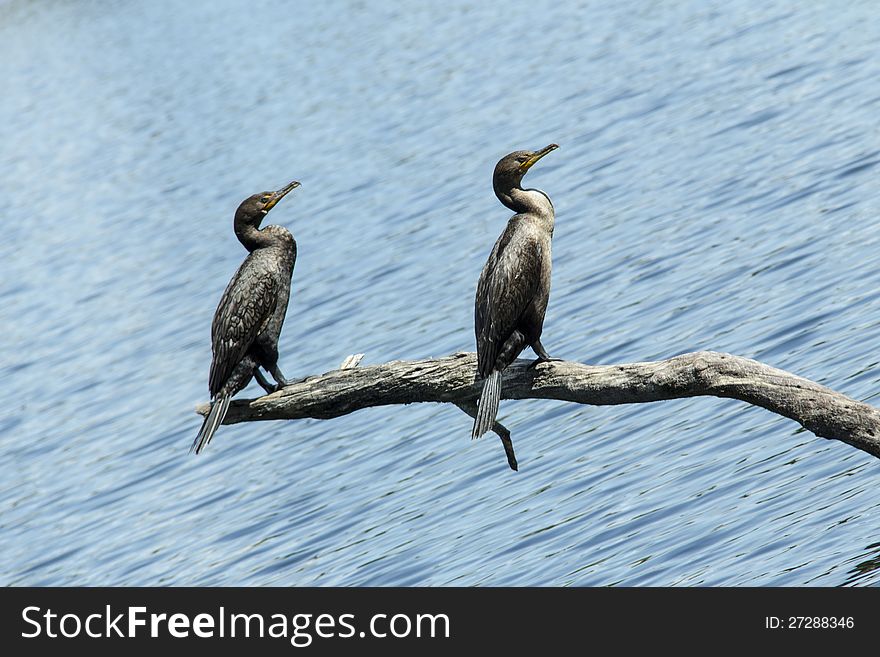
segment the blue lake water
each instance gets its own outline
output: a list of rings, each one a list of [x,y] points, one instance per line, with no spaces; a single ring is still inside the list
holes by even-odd
[[[281,367],[290,378],[332,370],[350,353],[365,352],[365,364],[473,350],[473,294],[481,266],[510,213],[492,196],[491,173],[497,158],[512,150],[560,143],[525,179],[548,193],[557,208],[553,284],[543,341],[553,356],[602,364],[658,359],[702,348],[760,359],[880,406],[880,32],[875,3],[713,2],[561,2],[432,4],[213,2],[1,2],[0,7],[0,216],[5,232],[0,255],[0,585],[867,585],[880,583],[880,461],[842,443],[819,439],[787,420],[746,404],[709,398],[601,408],[548,401],[502,401],[501,418],[513,433],[521,472],[510,472],[497,439],[469,440],[471,420],[454,407],[431,404],[371,409],[330,421],[252,423],[222,427],[203,457],[186,453],[201,423],[192,408],[207,399],[211,317],[224,287],[245,253],[230,230],[234,209],[245,196],[298,179],[303,185],[269,215],[295,232],[300,251],[281,349]]]

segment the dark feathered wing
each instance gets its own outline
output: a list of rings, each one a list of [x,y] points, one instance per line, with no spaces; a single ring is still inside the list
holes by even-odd
[[[230,282],[217,308],[212,325],[212,342],[213,358],[209,378],[209,391],[213,397],[221,390],[236,366],[272,316],[277,303],[280,285],[277,276],[267,271],[262,271],[253,260],[247,259]]]
[[[522,316],[537,294],[541,273],[541,248],[536,239],[516,221],[511,221],[496,243],[479,279],[475,305],[475,327],[478,357],[478,372],[481,378],[486,378],[491,374],[502,347],[516,329]]]

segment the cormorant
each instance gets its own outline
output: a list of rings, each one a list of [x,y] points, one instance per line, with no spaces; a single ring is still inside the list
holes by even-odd
[[[212,324],[212,361],[209,378],[211,407],[191,448],[197,454],[206,447],[227,413],[231,397],[248,385],[253,376],[269,394],[289,383],[278,368],[278,341],[288,305],[292,275],[296,259],[296,243],[291,233],[284,227],[273,225],[259,228],[266,214],[287,194],[301,184],[295,180],[277,191],[255,194],[242,202],[235,213],[234,230],[239,241],[250,252],[230,281],[217,307]],[[260,366],[271,374],[278,385],[271,385],[260,371]]]
[[[532,364],[551,359],[540,341],[549,294],[551,277],[551,242],[555,217],[552,202],[544,192],[534,189],[522,189],[521,181],[526,172],[545,155],[558,148],[557,144],[551,144],[538,151],[516,151],[505,156],[496,165],[493,177],[494,192],[503,205],[516,212],[497,241],[480,275],[475,298],[475,330],[477,346],[478,377],[484,380],[471,438],[477,438],[492,428],[499,408],[502,371],[516,359],[526,346],[531,346],[539,358]]]

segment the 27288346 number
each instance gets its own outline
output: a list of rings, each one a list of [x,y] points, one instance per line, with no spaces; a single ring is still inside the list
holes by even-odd
[[[787,628],[792,629],[835,629],[840,628],[851,629],[855,626],[853,617],[820,617],[798,616],[788,617]]]

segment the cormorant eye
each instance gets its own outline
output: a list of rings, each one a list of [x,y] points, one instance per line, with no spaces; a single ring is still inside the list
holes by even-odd
[[[269,202],[270,198],[269,196],[263,196],[260,200],[261,203],[265,203],[264,204]]]

